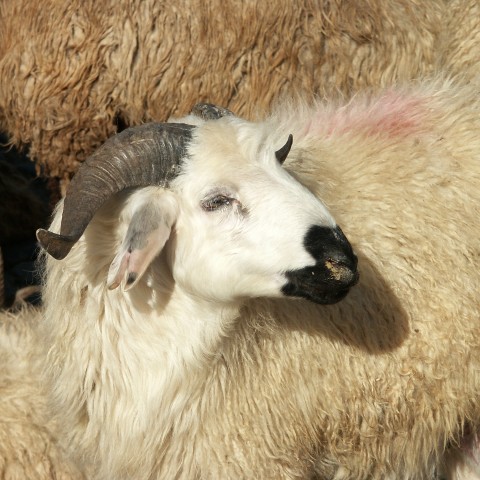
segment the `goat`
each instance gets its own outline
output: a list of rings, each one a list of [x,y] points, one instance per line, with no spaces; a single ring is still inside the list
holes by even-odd
[[[304,297],[324,305],[341,300],[358,280],[356,255],[324,205],[282,168],[293,141],[291,134],[284,146],[276,151],[270,137],[256,134],[257,126],[228,114],[218,121],[207,121],[196,127],[183,123],[147,124],[128,129],[110,139],[83,164],[74,178],[52,227],[56,231],[61,216],[60,234],[39,230],[37,236],[47,252],[63,262],[48,262],[48,281],[45,291],[49,378],[55,412],[62,412],[58,422],[64,429],[61,435],[78,462],[87,459],[88,475],[97,478],[195,477],[196,462],[189,451],[193,434],[200,427],[194,405],[201,400],[213,358],[217,358],[218,346],[231,329],[245,298],[285,296]],[[57,308],[69,294],[69,310]],[[52,314],[53,304],[62,318]]]

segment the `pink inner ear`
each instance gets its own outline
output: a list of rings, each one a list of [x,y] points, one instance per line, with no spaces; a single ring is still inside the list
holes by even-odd
[[[132,249],[128,243],[124,242],[119,252],[112,262],[109,269],[107,283],[109,289],[114,289],[118,287],[126,277],[125,291],[127,291],[137,284],[155,257],[160,253],[164,246],[170,235],[170,228],[166,223],[162,221],[159,227],[146,234],[142,248],[138,248]]]
[[[129,262],[130,254],[128,251],[124,253],[123,248],[121,252],[117,255],[112,262],[109,269],[107,284],[109,289],[114,289],[118,287],[121,283],[123,279]]]
[[[389,137],[404,137],[409,135],[421,133],[426,131],[426,115],[428,111],[425,107],[425,99],[390,90],[373,101],[369,101],[365,98],[355,98],[348,104],[335,110],[329,110],[321,107],[313,116],[305,131],[306,136],[310,134],[319,135],[324,135],[328,137],[348,134],[381,135]]]

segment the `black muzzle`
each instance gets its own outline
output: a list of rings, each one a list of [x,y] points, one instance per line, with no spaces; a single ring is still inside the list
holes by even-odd
[[[339,227],[333,228],[324,227],[315,225],[310,228],[305,238],[304,243],[305,248],[315,259],[315,265],[286,272],[287,283],[282,287],[282,293],[288,296],[301,297],[320,304],[330,304],[338,302],[346,296],[352,286],[358,282],[359,276],[357,269],[357,258],[350,244]]]

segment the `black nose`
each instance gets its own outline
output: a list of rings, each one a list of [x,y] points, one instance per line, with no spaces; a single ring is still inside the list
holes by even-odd
[[[318,262],[332,262],[340,267],[349,269],[355,272],[357,265],[357,258],[349,242],[340,227],[330,228],[316,225],[309,228],[304,240],[304,245],[306,249],[313,257]]]
[[[315,225],[310,228],[304,240],[304,247],[312,256],[315,260],[315,264],[301,269],[286,272],[287,282],[282,289],[284,295],[302,297],[323,304],[335,303],[345,297],[351,287],[358,283],[359,275],[357,269],[357,258],[349,242],[339,227],[331,228]]]

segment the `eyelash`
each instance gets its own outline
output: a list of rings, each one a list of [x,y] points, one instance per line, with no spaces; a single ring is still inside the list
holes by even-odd
[[[208,212],[216,211],[228,207],[236,202],[236,200],[227,196],[223,195],[217,195],[207,199],[203,201],[201,205],[204,210]]]

